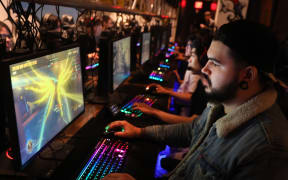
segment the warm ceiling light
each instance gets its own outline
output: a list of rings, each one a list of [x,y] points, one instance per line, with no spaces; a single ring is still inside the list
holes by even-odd
[[[217,3],[216,2],[212,2],[210,5],[210,10],[212,11],[216,11],[217,7]]]
[[[202,9],[203,7],[203,2],[201,1],[195,1],[194,6],[195,9]]]
[[[186,0],[181,0],[181,7],[184,8],[186,7]]]

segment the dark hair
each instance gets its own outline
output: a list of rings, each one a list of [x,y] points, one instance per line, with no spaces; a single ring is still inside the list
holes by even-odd
[[[197,39],[197,36],[193,34],[191,35],[189,35],[187,39],[187,43],[189,41],[193,41],[192,42]]]
[[[191,45],[191,49],[194,48],[196,49],[196,53],[199,58],[202,54],[203,52],[203,48],[204,49],[202,44],[200,40],[196,39],[194,40],[193,40]]]
[[[72,16],[70,15],[63,15],[61,20],[62,24],[66,26],[73,25],[74,24],[74,20]]]
[[[11,37],[12,35],[12,33],[9,28],[4,22],[0,21],[0,29],[5,28],[9,33]]]
[[[206,64],[208,60],[206,53],[206,49],[203,44],[199,39],[195,38],[192,42],[191,47],[191,49],[194,48],[196,49],[196,55],[198,56],[198,60],[202,68],[203,67],[206,65]]]
[[[230,54],[239,64],[246,65],[252,65],[256,67],[259,72],[273,72],[273,65],[278,49],[278,43],[275,37],[269,28],[261,24],[251,22],[244,20],[240,20],[236,21],[226,24],[222,25],[215,35],[213,39],[215,41],[220,41],[231,49]]]

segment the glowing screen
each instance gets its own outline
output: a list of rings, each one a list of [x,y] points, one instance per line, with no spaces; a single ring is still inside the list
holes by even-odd
[[[115,90],[121,83],[124,80],[130,75],[130,62],[131,55],[130,51],[131,47],[131,37],[129,37],[113,42],[113,90]]]
[[[141,60],[141,64],[145,63],[148,59],[149,61],[150,55],[150,33],[145,33],[143,34],[142,43],[142,47]]]
[[[48,142],[82,112],[84,111],[84,105],[81,69],[79,48],[75,47],[70,49],[37,58],[24,61],[16,64],[10,65],[10,71],[16,117],[21,160],[22,166]]]

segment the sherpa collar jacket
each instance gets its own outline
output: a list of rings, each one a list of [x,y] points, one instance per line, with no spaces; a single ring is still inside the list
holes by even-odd
[[[255,180],[288,179],[288,121],[285,117],[276,103],[277,93],[274,89],[267,89],[267,90],[249,100],[228,114],[224,114],[224,110],[222,105],[216,105],[208,104],[201,116],[190,123],[167,125],[159,125],[147,127],[143,129],[143,136],[174,146],[189,146],[190,150],[184,158],[173,171],[169,175],[169,180],[192,180],[211,179],[216,180],[220,179],[235,180]]]

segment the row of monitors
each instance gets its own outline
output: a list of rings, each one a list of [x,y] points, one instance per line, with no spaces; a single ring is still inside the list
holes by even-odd
[[[164,39],[162,35],[155,36],[152,32],[146,32],[139,35],[134,35],[112,41],[112,43],[110,43],[108,38],[107,41],[104,39],[102,44],[100,39],[100,54],[99,79],[98,84],[100,84],[100,89],[98,94],[103,95],[108,92],[111,92],[117,89],[120,84],[130,75],[130,71],[135,69],[135,61],[142,65],[146,63],[148,60],[152,60],[153,50],[155,55],[155,47],[153,47],[153,44],[159,42],[158,44],[161,44],[157,50],[161,50],[160,47],[163,49],[168,46],[169,38],[168,33],[164,33],[165,37]],[[137,59],[136,52],[139,48],[141,49],[139,53],[140,55],[140,63]],[[108,47],[107,51],[104,47]],[[112,57],[108,56],[112,54]],[[108,45],[106,44],[108,40]]]
[[[133,47],[133,43],[131,41],[131,36],[114,41],[113,44],[113,90],[117,89],[118,86],[130,75],[131,65],[133,61],[135,61],[136,60],[131,58],[136,58],[135,56],[131,56],[131,48],[134,48],[135,48],[135,46]],[[142,65],[150,59],[150,44],[151,34],[152,33],[148,32],[146,33],[142,33],[141,43],[137,42],[136,47],[139,46],[141,47],[140,61]]]
[[[84,104],[82,75],[80,55],[80,49],[77,44],[56,50],[38,53],[18,58],[3,60],[1,63],[1,71],[2,85],[5,89],[1,87],[2,101],[7,103],[3,104],[8,120],[13,149],[18,168],[23,168],[59,133],[64,129],[75,119],[83,113],[85,109]],[[131,37],[127,37],[109,43],[113,48],[113,58],[110,58],[113,63],[113,89],[117,88],[121,82],[128,77],[130,73],[131,43]],[[150,41],[151,37],[150,33],[143,33],[142,42],[141,62],[143,63],[150,59]]]

